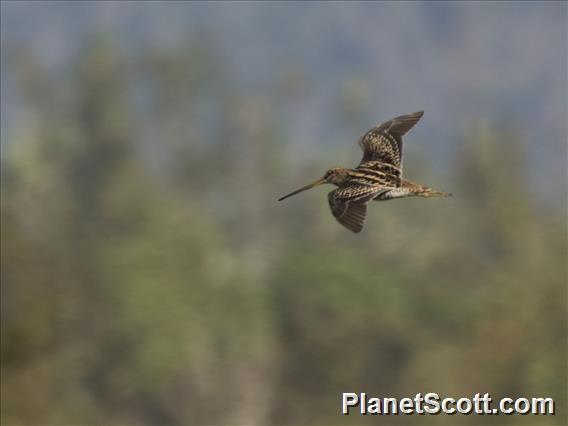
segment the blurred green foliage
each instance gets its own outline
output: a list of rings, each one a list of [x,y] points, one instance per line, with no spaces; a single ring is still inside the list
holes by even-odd
[[[102,37],[85,46],[62,75],[43,69],[25,47],[10,55],[9,65],[25,104],[14,139],[5,144],[2,159],[2,424],[343,424],[386,423],[447,424],[567,424],[566,211],[562,208],[538,205],[524,187],[525,159],[514,129],[498,130],[486,123],[473,123],[459,138],[452,170],[444,175],[430,173],[426,165],[416,165],[414,179],[454,192],[454,199],[397,201],[373,205],[365,232],[354,236],[334,222],[321,190],[279,205],[275,200],[290,189],[311,180],[340,158],[336,151],[309,162],[291,148],[280,113],[309,87],[299,70],[290,69],[275,77],[275,93],[259,94],[245,91],[233,82],[222,55],[206,40],[165,50],[151,47],[126,57]],[[409,396],[430,391],[456,397],[488,392],[494,397],[539,396],[556,398],[557,416],[365,418],[339,416],[341,392],[364,392],[380,396]],[[334,111],[348,126],[359,127],[365,110],[365,86],[355,78],[339,90]]]

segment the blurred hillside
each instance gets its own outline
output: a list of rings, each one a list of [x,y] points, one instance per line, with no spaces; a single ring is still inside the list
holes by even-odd
[[[558,181],[560,201],[543,202],[534,192],[532,122],[512,120],[465,119],[441,157],[430,154],[439,106],[430,121],[429,111],[406,139],[405,173],[412,179],[455,193],[453,199],[411,199],[373,204],[364,233],[353,235],[338,225],[328,211],[324,188],[278,203],[277,197],[321,175],[332,164],[355,165],[360,154],[354,142],[363,130],[393,114],[376,114],[367,78],[354,76],[344,79],[326,105],[327,120],[342,131],[317,145],[303,146],[294,129],[297,122],[319,118],[302,112],[316,110],[309,73],[292,65],[277,71],[260,91],[237,78],[239,70],[211,31],[194,32],[169,43],[125,49],[111,32],[95,31],[70,53],[62,66],[50,66],[35,45],[2,40],[3,94],[1,238],[1,414],[2,424],[434,424],[557,425],[567,424],[567,275],[566,182]],[[359,418],[339,416],[341,392],[351,391],[384,396],[407,396],[431,391],[453,397],[489,392],[494,398],[551,396],[557,401],[557,416]],[[565,158],[549,162],[543,173],[566,175]],[[548,126],[565,139],[565,118],[553,116]],[[394,112],[403,113],[419,108],[414,104]],[[541,142],[554,153],[554,143]]]

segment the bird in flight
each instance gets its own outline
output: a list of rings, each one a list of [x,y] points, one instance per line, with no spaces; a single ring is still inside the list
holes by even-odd
[[[383,123],[369,130],[359,139],[358,143],[363,151],[363,158],[357,167],[353,169],[338,167],[329,169],[322,178],[291,193],[278,199],[281,201],[291,196],[319,185],[327,183],[338,186],[328,194],[328,200],[331,211],[338,222],[354,233],[360,232],[363,228],[366,219],[367,205],[370,201],[384,201],[392,199],[416,196],[423,197],[449,196],[452,194],[435,190],[417,183],[412,182],[402,177],[402,138],[419,120],[423,115],[423,110],[406,115],[399,116]]]

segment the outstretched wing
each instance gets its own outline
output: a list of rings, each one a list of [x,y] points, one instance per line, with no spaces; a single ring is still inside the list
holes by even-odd
[[[399,116],[381,124],[371,129],[360,138],[359,143],[364,153],[361,164],[376,161],[389,164],[401,170],[402,158],[402,136],[406,134],[419,120],[423,116],[424,111],[419,111],[411,114]]]
[[[369,185],[352,185],[347,187],[339,188],[328,193],[328,200],[332,214],[341,224],[356,234],[362,230],[366,219],[367,207],[368,202],[381,193],[385,189],[380,187]]]

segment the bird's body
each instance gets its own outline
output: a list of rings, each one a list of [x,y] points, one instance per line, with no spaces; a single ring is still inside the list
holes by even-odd
[[[381,201],[412,196],[429,197],[451,195],[447,193],[435,191],[429,188],[402,178],[402,136],[408,132],[418,121],[424,115],[421,111],[397,117],[371,129],[360,138],[359,143],[363,151],[363,158],[358,166],[353,169],[344,168],[340,167],[329,169],[323,177],[317,181],[279,199],[280,201],[297,193],[325,183],[335,184],[338,188],[328,194],[329,205],[333,215],[339,222],[350,230],[357,233],[362,230],[366,218],[367,204],[371,201]]]

